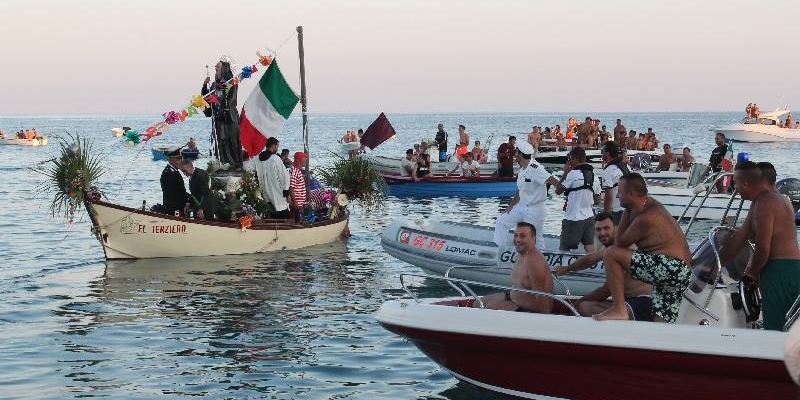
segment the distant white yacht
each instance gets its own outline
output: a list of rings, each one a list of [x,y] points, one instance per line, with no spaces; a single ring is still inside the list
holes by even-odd
[[[784,121],[791,111],[784,109],[762,114],[757,118],[746,117],[739,123],[731,124],[715,129],[715,133],[723,133],[727,139],[739,142],[785,142],[800,141],[800,129],[779,126],[780,121]]]

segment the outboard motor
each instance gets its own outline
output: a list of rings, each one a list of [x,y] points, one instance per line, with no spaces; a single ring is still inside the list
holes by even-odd
[[[800,179],[794,178],[788,178],[780,180],[776,184],[776,188],[779,193],[787,196],[790,200],[794,210],[796,213],[800,208]]]

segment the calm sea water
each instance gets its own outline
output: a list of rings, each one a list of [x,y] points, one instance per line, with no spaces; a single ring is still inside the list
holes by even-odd
[[[247,256],[121,261],[105,261],[100,245],[91,234],[85,213],[72,224],[49,215],[49,198],[36,192],[41,180],[41,162],[57,154],[57,138],[68,132],[89,137],[105,155],[107,171],[100,184],[111,201],[132,206],[160,203],[159,175],[164,163],[152,161],[148,145],[129,150],[110,134],[110,128],[126,125],[141,129],[158,120],[155,116],[137,116],[10,116],[0,117],[0,128],[7,132],[33,127],[50,137],[50,146],[37,148],[0,145],[0,247],[3,262],[0,268],[0,398],[179,398],[201,396],[216,398],[333,399],[449,399],[500,398],[457,382],[408,343],[379,327],[373,314],[384,301],[404,296],[397,279],[401,272],[420,273],[418,269],[384,254],[377,235],[395,218],[432,218],[490,225],[505,200],[501,199],[468,200],[453,198],[428,200],[390,199],[386,209],[370,212],[355,207],[350,224],[353,236],[347,241],[301,251]],[[584,114],[444,114],[436,115],[388,115],[399,135],[375,151],[398,156],[413,142],[432,137],[440,121],[454,134],[458,124],[466,125],[474,140],[485,142],[493,135],[492,150],[510,134],[523,135],[534,125],[550,126]],[[678,148],[688,144],[700,160],[706,159],[714,145],[712,127],[739,119],[738,113],[593,114],[611,128],[614,118],[621,117],[628,128],[643,131],[652,126],[662,140]],[[320,115],[311,117],[312,167],[330,162],[337,140],[345,130],[368,126],[375,115]],[[775,162],[780,178],[800,176],[800,167],[793,163],[800,144],[735,145],[735,150],[749,152],[751,160]],[[208,119],[192,119],[153,142],[157,145],[184,144],[193,135],[202,150],[208,151]],[[299,118],[293,117],[281,136],[282,146],[294,151],[302,149]],[[548,232],[560,230],[560,198],[549,200]],[[450,295],[445,287],[423,280],[415,282],[425,296]]]

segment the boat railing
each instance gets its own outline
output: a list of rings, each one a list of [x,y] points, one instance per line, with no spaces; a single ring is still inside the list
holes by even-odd
[[[712,193],[717,182],[728,177],[732,177],[734,173],[723,171],[711,175],[693,188],[694,194],[677,220],[682,221],[693,206],[695,209],[684,231],[684,236],[687,235],[708,198]],[[727,206],[721,220],[721,224],[735,226],[741,214],[744,204],[744,200],[739,196],[739,204],[736,208],[736,213],[731,223],[728,219],[729,214],[739,191],[733,190],[730,195]],[[695,206],[695,202],[702,194],[702,197]]]
[[[788,331],[795,322],[800,316],[800,295],[798,295],[793,304],[787,312],[786,315],[786,321],[783,327],[783,331]]]
[[[471,269],[475,270],[480,269],[506,269],[510,271],[510,268],[504,268],[481,266],[471,266],[459,265],[455,265],[448,268],[443,275],[446,278],[450,278],[450,272],[454,270],[464,270]],[[564,292],[567,296],[571,296],[571,292],[568,286],[556,275],[554,271],[551,271],[551,274],[555,282],[557,282],[560,286],[564,288]],[[450,282],[447,282],[457,290],[460,290]]]
[[[544,296],[560,303],[570,312],[575,316],[581,317],[579,313],[571,303],[563,298],[552,293],[529,289],[516,288],[493,284],[473,281],[449,277],[441,276],[407,273],[401,273],[400,276],[401,287],[415,302],[420,303],[420,301],[416,294],[406,284],[405,277],[410,277],[439,280],[445,281],[459,293],[463,297],[472,297],[480,306],[480,308],[486,308],[481,298],[470,286],[471,285],[494,289],[498,289],[502,291],[511,291],[533,295]]]

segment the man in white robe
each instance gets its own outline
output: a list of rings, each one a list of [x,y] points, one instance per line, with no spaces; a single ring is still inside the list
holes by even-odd
[[[283,219],[288,218],[289,208],[288,195],[289,197],[290,178],[289,174],[277,152],[279,146],[279,142],[276,138],[272,137],[267,140],[266,150],[259,155],[259,160],[256,164],[256,170],[264,199],[271,203],[274,207],[275,211],[270,218]]]

